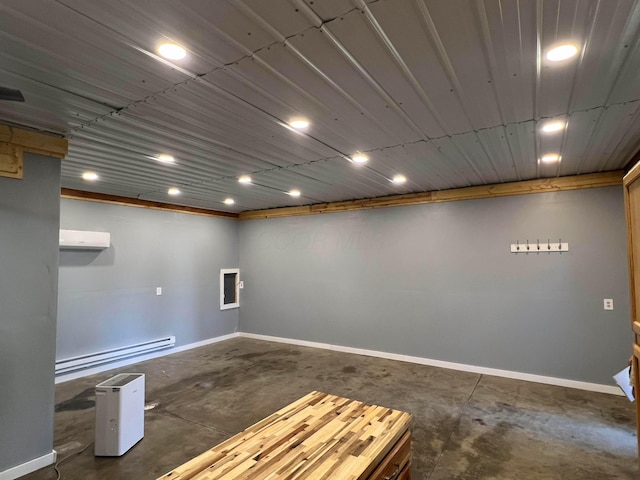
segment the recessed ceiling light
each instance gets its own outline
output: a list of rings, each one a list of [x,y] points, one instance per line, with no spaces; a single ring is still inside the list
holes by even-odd
[[[160,56],[170,60],[178,60],[183,59],[186,55],[186,50],[182,47],[176,44],[170,43],[166,43],[159,46],[157,50]]]
[[[239,182],[245,184],[250,184],[252,181],[251,177],[248,175],[243,175],[238,178],[238,180]]]
[[[179,195],[181,192],[178,188],[174,187],[172,187],[168,189],[168,194],[171,195]]]
[[[88,181],[95,181],[99,178],[96,172],[88,171],[83,173],[82,174],[82,179]]]
[[[578,52],[577,46],[570,44],[563,44],[565,45],[560,45],[549,50],[546,55],[547,59],[554,62],[565,60],[575,56]]]
[[[351,157],[352,161],[357,164],[362,164],[367,162],[368,160],[368,156],[363,154],[358,153]]]
[[[168,154],[160,154],[155,157],[157,161],[158,161],[162,163],[174,163],[175,159],[172,155]]]
[[[289,195],[292,197],[299,197],[301,196],[301,192],[299,190],[295,189],[288,191],[288,195]]]
[[[230,198],[226,198],[223,203],[227,205],[233,205],[235,203],[234,199]]]
[[[308,127],[310,123],[307,119],[301,118],[295,118],[290,121],[289,124],[292,128],[299,130],[303,130],[307,128]]]
[[[392,178],[392,182],[396,184],[401,184],[405,183],[407,179],[406,178],[404,175],[398,174]]]
[[[556,162],[560,160],[560,156],[557,154],[553,153],[551,154],[545,154],[540,160],[544,163],[552,163]]]
[[[554,133],[560,131],[564,129],[566,125],[566,121],[552,121],[545,123],[542,127],[542,131],[546,133]]]

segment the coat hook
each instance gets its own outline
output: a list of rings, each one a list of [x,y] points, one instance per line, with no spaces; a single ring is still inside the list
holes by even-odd
[[[550,239],[548,239],[548,250],[551,250],[550,241]]]
[[[520,240],[517,240],[516,247],[517,251],[518,251],[520,250],[519,241]]]
[[[540,246],[539,239],[537,239],[537,248],[538,252],[540,250]]]
[[[530,248],[530,246],[527,238],[526,243],[526,247],[528,251]]]

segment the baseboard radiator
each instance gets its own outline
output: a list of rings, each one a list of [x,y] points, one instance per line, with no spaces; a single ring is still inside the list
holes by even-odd
[[[57,361],[55,365],[55,375],[64,374],[131,357],[175,346],[175,336],[171,336],[144,342],[80,356]]]

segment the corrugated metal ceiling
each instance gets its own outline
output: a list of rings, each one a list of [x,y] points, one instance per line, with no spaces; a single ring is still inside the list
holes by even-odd
[[[63,162],[62,187],[233,212],[622,169],[640,149],[640,1],[622,0],[485,0],[230,0],[226,1],[112,0],[1,0],[0,5],[0,85],[22,90],[27,103],[0,103],[0,121],[63,135],[71,141],[69,155]],[[578,57],[552,65],[543,55],[551,45],[568,41],[580,46]],[[174,41],[188,49],[187,58],[172,64],[155,56],[156,47],[164,41]],[[541,122],[551,117],[569,121],[567,130],[555,135],[540,134]],[[282,126],[299,115],[312,122],[306,133],[295,132]],[[538,158],[550,151],[561,153],[560,164],[540,164]],[[357,167],[345,158],[357,152],[368,153],[368,164]],[[175,165],[160,164],[152,158],[160,152],[175,155]],[[88,184],[79,177],[86,169],[98,172],[100,181]],[[395,185],[388,180],[398,172],[408,177],[405,185]],[[253,185],[239,185],[238,176],[250,173]],[[167,188],[179,186],[182,195],[169,198]],[[299,199],[284,194],[293,187],[303,191]],[[221,203],[226,196],[236,199],[233,207]]]

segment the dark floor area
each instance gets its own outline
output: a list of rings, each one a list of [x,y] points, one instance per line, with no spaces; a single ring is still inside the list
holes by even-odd
[[[633,405],[621,397],[330,351],[238,338],[61,384],[56,387],[55,444],[59,460],[92,442],[94,433],[94,385],[119,372],[141,372],[146,374],[146,403],[158,405],[145,413],[145,438],[121,458],[94,458],[92,446],[81,454],[71,456],[60,465],[63,480],[117,479],[122,480],[154,479],[309,392],[317,390],[409,412],[414,415],[412,457],[412,480],[489,479],[563,479],[637,479],[638,475]],[[57,478],[52,466],[21,478],[28,480],[47,480]]]

